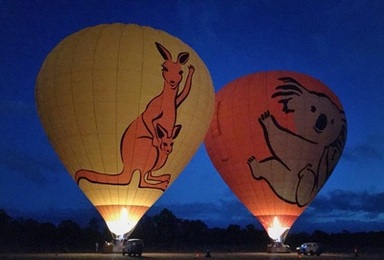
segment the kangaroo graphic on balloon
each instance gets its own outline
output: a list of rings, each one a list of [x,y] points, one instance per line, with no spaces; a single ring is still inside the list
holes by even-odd
[[[162,168],[165,164],[169,155],[173,149],[173,142],[180,132],[182,126],[176,123],[177,113],[177,109],[187,97],[191,89],[192,79],[195,69],[193,65],[188,65],[188,73],[184,87],[179,94],[180,83],[183,78],[183,67],[187,62],[189,58],[189,53],[185,52],[179,53],[175,63],[172,59],[171,53],[163,46],[159,42],[154,42],[157,48],[164,60],[162,64],[162,76],[164,80],[163,88],[160,94],[155,97],[147,104],[146,108],[127,128],[122,136],[120,146],[121,158],[123,165],[122,172],[115,174],[102,173],[91,170],[81,169],[76,172],[75,177],[76,181],[79,185],[81,180],[86,180],[93,183],[112,185],[129,185],[135,172],[139,172],[140,176],[139,187],[157,189],[164,191],[168,186],[171,178],[171,174],[154,175],[154,172]]]
[[[346,137],[346,122],[345,115],[327,95],[314,91],[310,91],[292,77],[278,78],[284,83],[276,87],[271,97],[282,105],[282,112],[286,114],[292,114],[297,126],[295,130],[288,129],[281,125],[272,113],[268,109],[258,117],[258,121],[263,130],[266,143],[270,152],[270,156],[265,158],[256,158],[252,155],[248,158],[247,163],[254,178],[258,180],[265,180],[277,196],[283,200],[301,207],[307,205],[322,187],[332,172],[343,149]],[[284,185],[279,185],[274,178],[274,172],[284,172]],[[299,152],[305,155],[299,164],[290,154]],[[301,118],[305,118],[309,125],[300,124]],[[289,152],[286,146],[282,145],[282,140],[289,145]]]

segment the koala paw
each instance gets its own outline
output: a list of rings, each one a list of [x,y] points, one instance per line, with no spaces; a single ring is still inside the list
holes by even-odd
[[[251,172],[252,176],[257,179],[261,178],[260,177],[258,169],[257,171],[258,167],[258,163],[255,156],[250,156],[247,161],[247,163]]]
[[[262,120],[263,121],[271,117],[271,114],[269,110],[266,111],[262,114],[260,115],[259,120]]]
[[[247,164],[249,165],[253,164],[251,163],[256,160],[255,156],[250,156],[247,161]]]

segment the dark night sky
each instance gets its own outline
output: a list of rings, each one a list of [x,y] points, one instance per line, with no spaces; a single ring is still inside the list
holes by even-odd
[[[61,218],[70,214],[92,211],[92,206],[69,176],[48,142],[38,117],[34,97],[35,80],[46,55],[65,37],[83,28],[104,23],[133,23],[163,30],[179,38],[193,48],[207,65],[216,91],[232,80],[250,73],[269,70],[292,70],[308,74],[319,79],[330,87],[340,99],[347,114],[348,126],[348,139],[343,155],[332,176],[313,202],[295,224],[292,230],[308,230],[316,228],[328,231],[352,230],[357,231],[384,230],[384,131],[383,101],[384,93],[384,1],[363,1],[359,0],[339,1],[330,0],[298,1],[263,1],[259,0],[241,1],[218,0],[206,1],[149,1],[112,0],[56,1],[44,0],[26,1],[0,0],[0,64],[1,74],[0,119],[0,207],[12,215],[37,216],[59,222]],[[225,226],[231,223],[238,224],[258,223],[234,196],[213,167],[202,145],[185,170],[154,206],[152,213],[166,207],[181,218],[202,219],[211,226]]]

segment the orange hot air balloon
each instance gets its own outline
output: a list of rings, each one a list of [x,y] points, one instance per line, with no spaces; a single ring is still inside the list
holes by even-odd
[[[104,218],[111,232],[120,237],[130,232],[145,213],[175,179],[189,161],[203,140],[210,123],[214,107],[214,92],[209,72],[201,59],[191,48],[178,39],[162,31],[136,25],[114,24],[104,24],[98,26],[86,28],[65,38],[48,55],[41,68],[36,81],[36,99],[40,118],[50,141],[68,171],[77,184]]]
[[[291,226],[323,186],[333,171],[342,152],[346,139],[347,124],[344,111],[338,99],[329,88],[319,81],[307,75],[285,71],[273,71],[252,74],[232,81],[216,93],[215,110],[211,125],[205,138],[205,145],[210,158],[224,180],[239,199],[261,223],[273,240],[284,240]]]

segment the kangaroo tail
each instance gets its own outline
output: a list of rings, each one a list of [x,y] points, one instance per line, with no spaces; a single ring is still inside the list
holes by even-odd
[[[95,172],[97,171],[87,170],[81,169],[76,172],[75,176],[75,180],[78,185],[82,179],[86,180],[92,183],[111,185],[127,185],[130,183],[132,176],[132,174],[131,174],[127,176],[127,173],[122,172],[117,174],[110,174]]]

